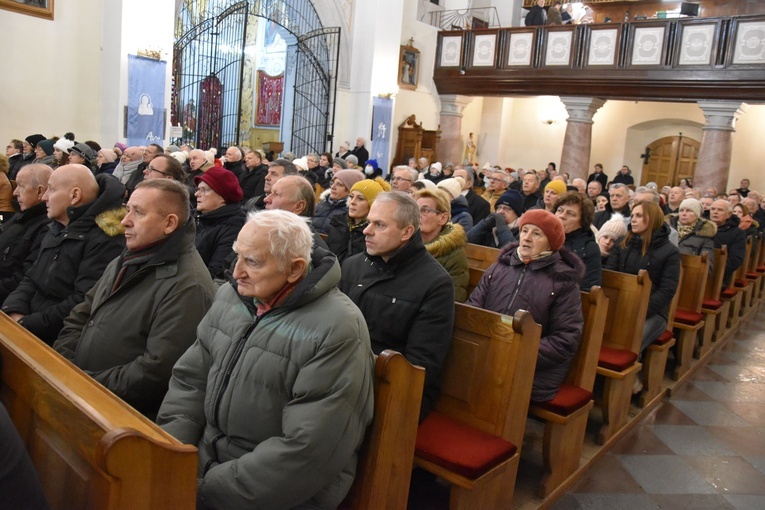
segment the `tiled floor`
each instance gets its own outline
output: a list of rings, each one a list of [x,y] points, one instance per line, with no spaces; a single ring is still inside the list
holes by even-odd
[[[580,481],[553,506],[553,510],[640,509],[765,509],[765,317],[758,319],[753,317],[699,370],[678,390],[592,466]]]

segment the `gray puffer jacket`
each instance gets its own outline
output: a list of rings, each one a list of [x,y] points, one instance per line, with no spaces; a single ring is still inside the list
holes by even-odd
[[[199,446],[199,474],[197,508],[243,509],[248,508],[281,509],[291,508],[334,509],[342,502],[354,478],[359,448],[373,413],[373,358],[366,322],[355,304],[337,289],[341,269],[332,253],[316,247],[313,254],[312,270],[281,303],[257,317],[253,300],[241,297],[230,283],[223,286],[197,331],[197,340],[175,365],[170,385],[157,420],[161,427],[183,442]]]

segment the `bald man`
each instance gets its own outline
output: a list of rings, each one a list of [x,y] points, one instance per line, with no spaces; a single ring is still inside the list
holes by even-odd
[[[47,191],[43,195],[51,225],[42,240],[38,257],[15,291],[10,294],[3,304],[3,311],[49,345],[57,338],[66,317],[77,304],[83,301],[85,294],[101,276],[107,264],[121,253],[125,246],[124,230],[120,223],[125,213],[121,203],[125,193],[125,186],[109,175],[94,176],[86,166],[74,164],[60,167],[50,175]]]

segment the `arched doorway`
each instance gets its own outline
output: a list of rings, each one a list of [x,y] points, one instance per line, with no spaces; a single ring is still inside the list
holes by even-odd
[[[333,133],[340,29],[336,27],[324,28],[310,0],[285,0],[278,2],[264,2],[256,0],[184,0],[179,9],[176,27],[176,42],[174,46],[171,120],[174,126],[183,126],[183,136],[175,143],[190,143],[202,149],[236,144],[259,148],[255,134],[271,130],[276,132],[268,141],[283,141],[285,149],[300,154],[323,151],[329,148]],[[265,48],[254,41],[270,40],[279,35],[286,44],[283,71],[275,73],[261,54]],[[210,94],[209,83],[218,83],[214,94]],[[258,65],[252,66],[253,54],[257,54]],[[262,32],[257,39],[253,35],[253,31]]]
[[[682,178],[694,177],[700,144],[700,142],[681,135],[675,136],[663,137],[651,143],[647,146],[643,155],[644,161],[641,177],[641,185],[651,182],[657,183],[660,188],[666,185],[672,186],[677,185]]]

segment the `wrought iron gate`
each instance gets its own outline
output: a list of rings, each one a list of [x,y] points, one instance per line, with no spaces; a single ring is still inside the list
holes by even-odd
[[[172,104],[172,123],[183,127],[182,143],[191,143],[202,149],[240,143],[239,121],[248,16],[258,16],[279,24],[297,39],[295,62],[295,85],[293,90],[285,90],[285,94],[294,94],[293,112],[283,111],[283,118],[289,116],[292,120],[291,133],[285,133],[290,139],[290,149],[297,154],[323,151],[331,147],[335,108],[337,65],[339,58],[340,28],[323,28],[311,0],[248,0],[235,2],[231,0],[184,0],[177,21],[174,61]]]

